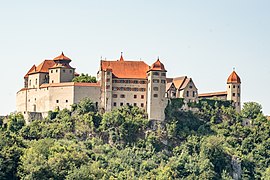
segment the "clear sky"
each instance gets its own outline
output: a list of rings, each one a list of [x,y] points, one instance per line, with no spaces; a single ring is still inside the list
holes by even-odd
[[[51,59],[59,55],[62,51],[73,60],[71,64],[78,73],[88,73],[95,76],[98,69],[100,57],[111,59],[118,59],[122,50],[125,59],[143,60],[150,65],[159,57],[167,69],[169,77],[187,75],[193,79],[200,93],[226,90],[226,80],[234,67],[242,80],[242,102],[255,101],[262,104],[264,113],[270,115],[270,103],[269,99],[270,85],[269,81],[270,75],[270,10],[270,0],[264,0],[177,0],[86,0],[16,0],[4,1],[0,0],[0,50],[1,72],[0,114],[5,115],[15,111],[15,102],[16,92],[23,87],[23,77],[33,64],[37,65],[45,59]]]

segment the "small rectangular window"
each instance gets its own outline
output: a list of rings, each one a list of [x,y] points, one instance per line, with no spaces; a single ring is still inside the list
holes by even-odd
[[[158,87],[153,87],[154,92],[155,91],[158,91]]]
[[[190,85],[189,88],[192,89],[194,87]]]
[[[193,91],[193,97],[195,97],[195,91]]]
[[[158,76],[159,76],[159,73],[157,72],[153,72],[153,75]]]
[[[125,96],[126,95],[122,94],[121,93],[120,98],[125,98]]]
[[[186,94],[187,97],[189,97],[189,91],[187,91]]]
[[[70,73],[72,73],[72,70],[70,70]]]
[[[108,70],[107,75],[110,75],[110,72]]]
[[[235,93],[233,93],[234,98],[235,97]]]
[[[63,70],[63,73],[65,73],[65,70]]]
[[[113,98],[117,98],[117,94],[113,94]]]
[[[56,100],[56,103],[59,103],[59,100]]]
[[[153,79],[153,83],[159,83],[159,80],[157,79]]]
[[[144,99],[144,95],[141,95],[141,99]]]
[[[141,107],[144,107],[144,103],[141,103]]]
[[[112,104],[115,106],[117,106],[117,103],[115,102]]]
[[[166,80],[161,80],[161,83],[164,84],[166,83]]]
[[[53,70],[51,70],[51,73],[53,73]]]
[[[123,106],[123,103],[121,101],[120,106]]]
[[[68,100],[66,100],[66,103],[68,103]]]
[[[134,106],[137,106],[137,103],[134,103]]]
[[[240,93],[238,93],[238,97],[240,97]]]
[[[126,103],[127,106],[129,106],[129,103]]]
[[[153,97],[157,98],[158,96],[158,94],[154,94]]]
[[[161,76],[166,76],[166,73],[161,73]]]
[[[137,95],[134,95],[134,99],[138,98],[137,97]]]

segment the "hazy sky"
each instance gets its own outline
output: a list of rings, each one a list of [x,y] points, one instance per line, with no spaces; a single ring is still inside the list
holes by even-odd
[[[111,59],[118,59],[122,50],[125,59],[143,60],[150,65],[159,57],[167,69],[169,77],[187,75],[193,79],[200,93],[226,90],[226,81],[234,66],[242,81],[242,102],[253,101],[259,102],[263,106],[264,114],[270,114],[270,103],[269,99],[270,85],[269,81],[270,75],[270,0],[255,0],[162,0],[106,0],[19,0],[1,1],[0,10],[0,46],[1,74],[0,114],[5,115],[15,111],[15,102],[16,92],[23,87],[23,77],[33,64],[37,65],[45,59],[51,59],[59,55],[62,51],[73,60],[71,64],[78,73],[88,73],[95,76],[98,69],[100,57]]]

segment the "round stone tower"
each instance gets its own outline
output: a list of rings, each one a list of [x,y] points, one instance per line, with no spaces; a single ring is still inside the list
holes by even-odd
[[[241,111],[241,80],[240,78],[234,70],[230,75],[227,80],[227,100],[229,100],[233,101],[233,105],[238,113],[239,112]]]
[[[167,98],[165,97],[166,89],[166,71],[163,64],[161,63],[159,59],[150,67],[151,68],[147,71],[148,79],[147,100],[147,107],[148,119],[151,120],[161,120],[161,121],[165,120],[165,115],[164,111],[166,107],[167,103]]]

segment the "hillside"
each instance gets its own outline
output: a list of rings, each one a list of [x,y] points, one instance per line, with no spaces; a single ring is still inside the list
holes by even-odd
[[[46,119],[33,121],[30,125],[26,125],[22,114],[11,114],[4,124],[1,118],[0,143],[0,179],[122,179],[231,179],[240,175],[242,179],[265,179],[270,176],[270,137],[270,121],[262,114],[260,105],[253,102],[245,103],[241,114],[236,113],[229,102],[211,100],[201,101],[197,104],[188,104],[191,111],[183,109],[183,99],[176,99],[170,102],[165,111],[166,115],[166,121],[162,123],[147,120],[145,112],[136,107],[126,106],[101,115],[89,99],[85,99],[79,103],[72,105],[72,110],[51,111]]]

